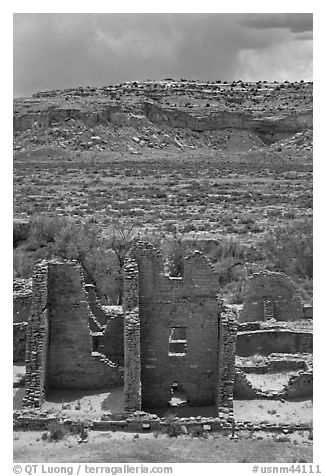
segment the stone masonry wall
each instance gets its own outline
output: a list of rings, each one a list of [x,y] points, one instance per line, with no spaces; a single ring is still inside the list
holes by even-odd
[[[126,411],[136,411],[141,410],[141,365],[140,330],[139,307],[139,284],[138,267],[136,261],[127,256],[125,261],[124,270],[124,298],[123,303],[125,318],[124,333],[125,337],[124,344],[124,350],[125,370],[124,379],[125,407]]]
[[[291,321],[299,319],[303,316],[303,304],[299,296],[291,279],[282,273],[265,271],[253,274],[248,281],[246,286],[244,306],[240,313],[239,322],[257,321],[261,321],[274,318],[278,321]]]
[[[293,354],[298,353],[312,353],[313,345],[313,336],[312,332],[303,332],[287,330],[258,330],[256,331],[249,331],[239,332],[237,336],[236,349],[236,355],[243,357],[245,357],[256,354],[264,355],[268,355],[272,353],[289,353]]]
[[[34,267],[33,276],[33,294],[31,316],[28,325],[26,336],[26,391],[23,403],[24,406],[40,407],[44,401],[47,384],[48,341],[48,329],[47,290],[48,266],[46,262],[41,262]]]
[[[287,385],[286,385],[281,393],[281,396],[286,399],[291,399],[307,397],[312,397],[313,393],[313,374],[312,370],[308,371],[302,371],[297,375],[291,377]]]
[[[124,366],[124,315],[123,310],[121,306],[112,306],[111,312],[109,312],[110,308],[108,306],[108,311],[107,313],[109,316],[105,329],[102,335],[99,340],[99,352],[105,355],[112,361],[120,365],[120,366]]]
[[[184,276],[180,278],[172,278],[164,274],[164,266],[162,257],[158,251],[147,243],[139,243],[132,249],[132,255],[138,264],[139,274],[139,297],[142,407],[166,407],[171,397],[171,387],[174,382],[178,382],[178,388],[185,391],[189,405],[202,405],[216,403],[218,330],[219,309],[216,298],[218,287],[218,281],[213,269],[207,259],[198,251],[184,259]],[[186,352],[178,352],[178,342],[170,343],[172,330],[177,328],[186,334]]]
[[[95,286],[91,284],[85,284],[84,286],[91,313],[89,321],[89,325],[92,332],[98,334],[99,352],[105,355],[113,362],[123,366],[124,364],[124,317],[123,308],[120,306],[102,306],[96,293]]]
[[[91,284],[85,284],[84,286],[86,293],[90,309],[93,315],[100,324],[102,326],[106,326],[109,317],[102,307],[100,303],[100,301],[97,296],[95,286]]]
[[[256,399],[257,397],[257,393],[255,389],[253,388],[251,383],[247,378],[244,372],[243,373],[240,369],[236,369],[235,373],[234,386],[233,390],[234,392],[234,398],[241,400],[247,400]]]
[[[237,334],[237,324],[236,315],[234,311],[225,307],[221,309],[221,312],[219,330],[219,341],[218,352],[219,358],[218,391],[218,400],[217,405],[219,409],[226,408],[228,413],[233,412],[233,389],[235,374],[235,350]]]
[[[122,384],[122,377],[117,364],[113,363],[100,354],[92,355],[92,341],[88,323],[90,312],[85,291],[83,285],[83,278],[80,265],[73,262],[51,262],[49,266],[48,289],[48,302],[50,325],[50,334],[48,380],[49,388],[76,388],[80,389],[103,388],[108,388]]]

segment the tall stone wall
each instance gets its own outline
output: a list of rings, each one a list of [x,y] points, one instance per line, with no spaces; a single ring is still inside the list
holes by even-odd
[[[92,340],[88,323],[90,310],[88,305],[86,293],[83,286],[83,279],[80,264],[69,262],[49,263],[48,290],[48,302],[50,325],[49,363],[48,368],[48,388],[76,388],[80,389],[101,388],[108,388],[122,384],[122,378],[117,365],[100,355],[92,355]]]
[[[141,410],[141,358],[140,335],[139,300],[139,278],[138,267],[136,261],[127,256],[124,267],[124,297],[123,304],[125,317],[124,332],[125,337],[124,342],[124,352],[125,368],[124,381],[125,409],[128,411],[134,411]]]
[[[233,390],[235,375],[235,351],[237,335],[237,324],[236,315],[233,310],[221,306],[219,326],[218,362],[218,366],[219,370],[218,374],[217,397],[217,407],[221,410],[223,406],[229,412],[233,410]]]
[[[44,401],[47,384],[48,345],[49,339],[48,311],[47,307],[48,291],[47,287],[48,273],[48,264],[44,261],[35,266],[33,273],[33,294],[31,316],[28,323],[26,338],[26,391],[23,403],[24,406],[40,407]]]
[[[184,277],[172,278],[165,275],[162,257],[155,248],[146,243],[140,243],[131,251],[139,270],[139,298],[142,408],[167,406],[171,398],[171,386],[176,382],[185,393],[190,405],[215,404],[216,398],[217,372],[218,325],[219,313],[216,296],[218,281],[213,269],[205,257],[199,251],[184,259]],[[185,334],[180,339],[172,337],[173,332]]]
[[[291,321],[300,319],[303,315],[303,304],[295,288],[294,284],[289,277],[281,273],[265,271],[253,274],[247,283],[245,293],[244,307],[240,313],[239,322],[262,321],[274,318],[278,321]]]

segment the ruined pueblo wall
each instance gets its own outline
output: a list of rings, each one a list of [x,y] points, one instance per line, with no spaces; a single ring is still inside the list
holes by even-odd
[[[135,260],[128,256],[125,261],[124,268],[124,294],[123,305],[125,318],[124,325],[124,358],[125,362],[124,385],[125,409],[131,412],[141,410],[141,359],[140,336],[139,296],[139,274],[137,264]]]
[[[263,330],[239,332],[237,336],[236,349],[236,355],[244,357],[256,354],[265,355],[269,355],[272,353],[312,353],[313,349],[313,336],[312,332],[304,332],[288,330]]]
[[[77,389],[110,388],[123,384],[123,376],[117,364],[112,362],[100,353],[92,354],[92,339],[89,327],[89,322],[93,317],[89,308],[83,281],[81,266],[75,262],[44,262],[35,266],[33,276],[33,295],[31,316],[27,324],[26,341],[26,394],[23,405],[37,407],[42,405],[47,391],[53,388],[73,388]]]
[[[124,365],[124,315],[122,306],[102,306],[99,299],[98,299],[94,285],[86,284],[84,287],[86,291],[87,300],[91,313],[89,323],[91,331],[101,334],[98,339],[99,343],[98,347],[98,351],[108,357],[112,361],[122,366]]]
[[[264,272],[256,273],[249,279],[246,288],[244,307],[240,314],[239,322],[260,321],[267,320],[273,318],[279,321],[291,321],[299,319],[303,316],[303,304],[299,296],[291,279],[284,274],[265,271]]]
[[[219,410],[226,409],[229,416],[233,411],[233,388],[235,376],[235,353],[237,334],[237,324],[236,315],[234,311],[220,304],[221,309],[219,323],[218,363],[217,384],[217,398],[216,405]]]
[[[124,366],[124,317],[123,310],[121,306],[112,306],[112,308],[108,307],[108,320],[104,331],[102,336],[100,337],[99,352],[105,355],[112,361],[120,365],[120,366]]]
[[[48,289],[48,302],[50,325],[49,363],[48,368],[48,387],[53,388],[77,388],[81,389],[100,388],[109,388],[113,386],[122,384],[122,378],[118,371],[118,366],[98,356],[92,356],[92,341],[88,324],[90,312],[85,291],[83,285],[83,279],[80,264],[69,262],[49,264]]]
[[[47,292],[48,266],[46,262],[42,262],[34,267],[33,276],[33,292],[31,316],[28,322],[26,337],[26,393],[23,402],[24,406],[40,407],[44,401],[47,384],[47,372],[48,354],[49,332],[48,317],[47,300],[48,296]]]
[[[165,407],[171,399],[171,387],[174,382],[178,382],[178,388],[184,391],[190,405],[199,405],[212,404],[216,402],[217,385],[218,309],[216,294],[218,287],[217,277],[207,259],[198,251],[184,259],[184,276],[180,278],[172,278],[165,275],[162,257],[152,246],[146,243],[140,243],[133,249],[132,254],[138,265],[139,271],[139,299],[142,407]],[[171,331],[177,328],[176,335],[171,338]]]

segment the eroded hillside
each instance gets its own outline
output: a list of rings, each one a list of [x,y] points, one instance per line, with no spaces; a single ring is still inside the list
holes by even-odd
[[[76,150],[120,150],[141,153],[147,148],[196,148],[204,146],[222,150],[239,148],[243,151],[272,144],[312,129],[312,83],[269,83],[265,82],[251,83],[236,82],[223,84],[218,82],[203,83],[196,81],[165,81],[136,82],[98,88],[80,88],[36,93],[32,98],[19,98],[14,101],[14,114],[15,150],[24,151],[40,146],[54,146]]]

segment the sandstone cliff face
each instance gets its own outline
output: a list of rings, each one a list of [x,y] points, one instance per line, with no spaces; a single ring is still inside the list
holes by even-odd
[[[95,112],[81,109],[69,108],[51,108],[38,112],[32,112],[18,113],[14,114],[14,119],[13,124],[14,132],[21,132],[28,129],[43,130],[56,124],[65,122],[72,119],[81,121],[90,127],[92,127],[98,124],[104,124],[111,121],[112,117],[117,110],[114,106],[101,109]]]
[[[206,133],[220,133],[224,130],[242,134],[254,134],[258,140],[266,145],[282,140],[312,128],[312,83],[293,84],[257,83],[240,83],[220,84],[173,80],[126,83],[99,88],[81,88],[43,92],[35,94],[32,98],[17,98],[14,102],[14,132],[18,134],[29,130],[38,139],[42,139],[42,133],[57,127],[76,126],[75,135],[79,134],[83,128],[92,129],[99,126],[104,136],[107,129],[118,136],[122,132],[127,134],[124,141],[140,135],[150,129],[153,134],[176,132],[198,138],[203,138]],[[194,143],[185,141],[185,145],[196,146],[198,140]],[[104,140],[110,145],[112,137]],[[26,144],[18,144],[24,148]]]
[[[138,109],[125,110],[118,106],[107,106],[96,111],[92,111],[74,108],[50,108],[43,111],[18,113],[14,114],[14,132],[22,132],[28,129],[36,131],[45,129],[70,120],[80,121],[90,128],[100,124],[118,127],[129,127],[140,128],[145,127],[152,123],[159,126],[186,129],[197,132],[232,129],[251,131],[268,143],[283,139],[303,130],[312,125],[312,114],[272,116],[272,117],[256,116],[252,113],[231,112],[227,111],[219,111],[203,114],[190,113],[181,109],[164,107],[158,105],[151,102],[143,102],[142,111]]]
[[[176,128],[188,128],[194,131],[203,132],[201,131],[230,129],[249,130],[261,136],[268,141],[273,142],[301,131],[312,122],[312,118],[306,115],[300,119],[295,116],[263,117],[256,117],[252,114],[248,113],[221,111],[203,116],[196,116],[181,110],[177,110],[168,108],[163,108],[147,101],[144,105],[144,113],[151,122]]]

